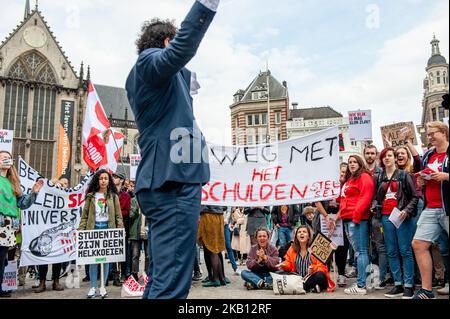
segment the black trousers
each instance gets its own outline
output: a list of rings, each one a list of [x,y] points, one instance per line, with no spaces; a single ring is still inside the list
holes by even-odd
[[[322,292],[323,291],[327,290],[328,286],[328,280],[326,274],[323,272],[317,272],[312,275],[312,276],[308,278],[304,284],[304,289],[307,293],[314,289],[317,284],[320,288]]]
[[[344,232],[344,246],[339,246],[335,253],[336,263],[339,275],[344,276],[345,276],[346,270],[347,259],[350,245],[345,230]]]
[[[57,263],[59,264],[53,264],[52,267],[52,280],[54,280],[59,279],[61,272],[62,267],[62,263]],[[46,280],[47,275],[49,266],[47,265],[42,265],[38,266],[39,279],[42,280]]]
[[[0,246],[0,291],[2,291],[1,283],[3,282],[4,275],[4,271],[7,264],[7,259],[9,247]]]

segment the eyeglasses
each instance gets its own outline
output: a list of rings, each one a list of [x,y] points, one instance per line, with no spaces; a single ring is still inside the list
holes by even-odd
[[[441,133],[441,131],[435,131],[433,132],[429,132],[427,133],[427,137],[435,137],[433,136],[437,133]]]

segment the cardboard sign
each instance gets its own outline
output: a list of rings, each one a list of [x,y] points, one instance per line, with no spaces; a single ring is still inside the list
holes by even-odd
[[[333,243],[337,246],[344,246],[344,236],[343,223],[341,219],[337,222],[336,223],[336,228],[331,237],[329,234],[329,230],[325,219],[322,215],[320,215],[321,225],[321,232],[327,237],[331,239]],[[336,219],[336,215],[329,215],[330,217],[331,218],[335,220]]]
[[[372,132],[372,125],[371,110],[366,111],[355,111],[349,112],[349,137],[352,142],[357,141],[373,141]]]
[[[2,130],[1,128],[0,133],[0,151],[7,151],[10,153],[12,153],[13,148],[13,144],[14,132],[10,130]]]
[[[107,229],[103,230],[79,231],[77,234],[77,265],[86,265],[106,263],[124,262],[126,260],[125,255],[125,229]]]
[[[381,132],[383,139],[385,149],[390,146],[387,141],[387,140],[392,143],[392,147],[397,148],[395,147],[405,146],[407,140],[411,141],[413,145],[418,145],[418,142],[415,128],[413,122],[404,122],[398,123],[392,125],[381,127]]]
[[[311,246],[311,251],[312,255],[320,261],[325,264],[327,264],[334,251],[336,248],[331,239],[330,239],[323,234],[319,232],[316,236]]]
[[[2,284],[2,291],[16,291],[17,289],[17,262],[15,261],[8,261],[8,266],[6,266],[4,272],[4,276]]]

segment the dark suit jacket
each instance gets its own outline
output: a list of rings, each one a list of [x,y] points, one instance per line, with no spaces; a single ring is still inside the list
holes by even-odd
[[[210,171],[207,157],[208,151],[204,152],[206,156],[202,156],[202,151],[206,149],[206,143],[202,133],[196,125],[193,110],[193,102],[190,92],[191,72],[184,67],[194,57],[201,42],[216,13],[196,1],[182,24],[180,29],[167,48],[163,49],[148,49],[141,53],[127,80],[126,87],[129,101],[140,133],[139,144],[142,155],[142,160],[138,169],[135,189],[136,193],[148,189],[154,190],[162,187],[169,182],[174,182],[194,184],[206,184],[210,178]],[[176,156],[178,161],[172,161],[171,153]]]

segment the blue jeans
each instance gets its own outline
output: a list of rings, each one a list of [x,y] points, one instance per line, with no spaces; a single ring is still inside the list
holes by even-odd
[[[237,264],[236,263],[234,253],[231,246],[231,235],[232,237],[231,231],[228,226],[229,225],[225,225],[224,231],[225,237],[226,248],[229,260],[230,260],[233,269],[235,272],[238,268]]]
[[[289,227],[280,227],[278,230],[279,242],[279,246],[282,247],[289,243],[292,239],[293,235],[293,229]]]
[[[361,221],[360,224],[356,224],[350,221],[344,221],[344,228],[350,243],[353,248],[355,252],[355,257],[357,265],[358,275],[357,283],[358,287],[362,288],[366,288],[366,281],[369,269],[370,262],[369,259],[369,221]]]
[[[91,288],[97,288],[97,280],[99,268],[99,264],[92,264],[94,265],[89,265],[89,269],[90,285]],[[104,268],[104,276],[103,281],[104,279],[104,284],[106,287],[109,271],[110,265],[109,263],[107,264],[103,264]],[[102,222],[100,223],[96,223],[95,226],[95,230],[109,229],[108,228],[108,222]]]
[[[269,272],[253,272],[248,270],[244,270],[243,272],[242,270],[241,276],[244,281],[249,283],[256,287],[257,287],[259,282],[263,279],[265,283],[271,285],[273,284],[273,280]]]
[[[389,220],[389,216],[383,216],[382,221],[386,242],[389,264],[396,286],[400,286],[404,284],[405,287],[410,288],[414,288],[414,263],[413,252],[411,243],[414,235],[414,220],[408,217],[401,225],[398,230]],[[401,267],[400,256],[403,263],[403,267]],[[403,271],[404,281],[402,279],[402,273]]]

